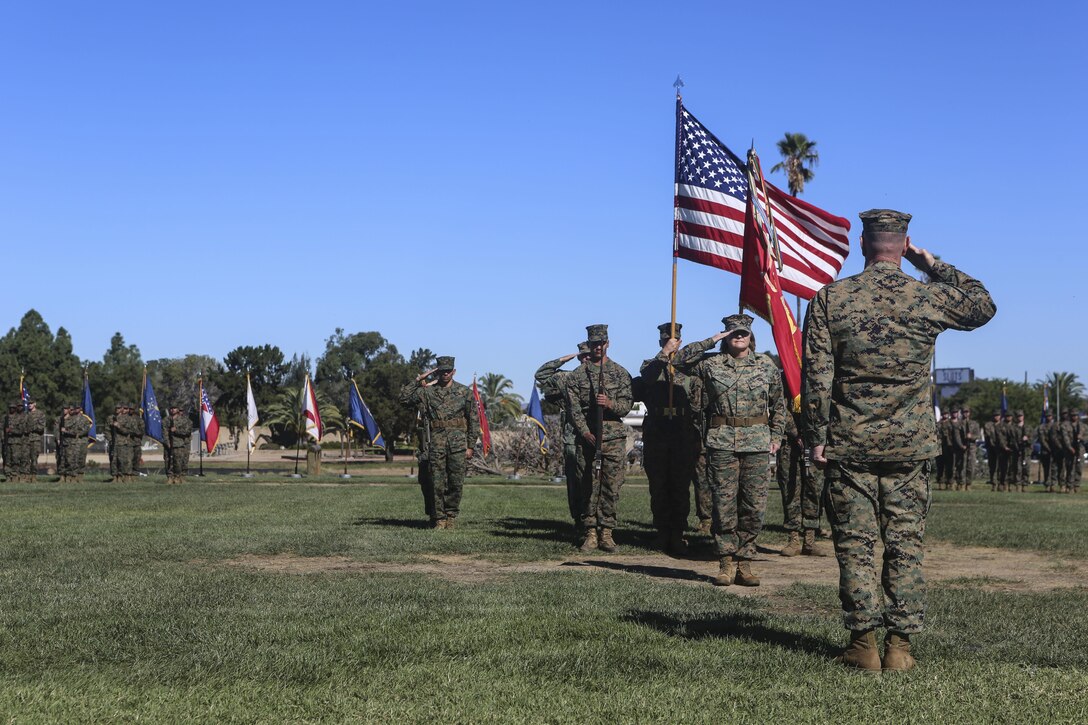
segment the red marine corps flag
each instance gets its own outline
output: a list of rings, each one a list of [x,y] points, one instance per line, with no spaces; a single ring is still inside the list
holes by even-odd
[[[480,396],[477,386],[476,378],[474,374],[472,386],[472,392],[479,416],[480,431],[483,454],[486,457],[490,450],[491,446],[491,438],[489,424],[485,408]]]
[[[784,297],[779,272],[780,258],[776,255],[777,246],[773,212],[762,205],[763,193],[749,194],[746,209],[740,297],[740,304],[760,316],[771,325],[793,411],[800,412],[802,345],[800,330]],[[762,192],[765,187],[758,158],[754,151],[750,151],[748,169],[749,184]]]

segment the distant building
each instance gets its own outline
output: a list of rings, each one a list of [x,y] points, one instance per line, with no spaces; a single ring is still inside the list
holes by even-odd
[[[934,383],[938,390],[939,399],[944,399],[955,395],[963,384],[970,382],[974,380],[974,372],[972,368],[940,368],[934,370]]]

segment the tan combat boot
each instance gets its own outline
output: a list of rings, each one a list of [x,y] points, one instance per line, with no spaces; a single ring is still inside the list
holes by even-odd
[[[445,523],[444,529],[451,530],[455,528],[455,517],[448,516],[444,519]]]
[[[579,548],[584,552],[589,552],[598,549],[598,538],[596,528],[591,527],[586,530],[584,538]]]
[[[826,557],[831,555],[831,552],[823,545],[816,541],[816,531],[813,529],[805,529],[803,543],[801,550],[801,554],[807,556]]]
[[[908,635],[888,631],[885,637],[885,652],[881,663],[883,670],[892,671],[906,671],[912,669],[916,663],[911,654],[911,647]]]
[[[702,519],[695,531],[700,534],[710,534],[711,530],[712,520],[710,519]]]
[[[713,583],[717,586],[729,586],[733,584],[736,576],[737,566],[736,562],[732,556],[721,557],[719,561],[719,573],[714,579]]]
[[[801,554],[802,547],[801,540],[801,534],[797,531],[790,531],[787,545],[780,550],[780,556],[793,557]]]
[[[748,587],[758,587],[760,584],[760,580],[752,570],[750,560],[739,560],[737,563],[737,570],[734,582],[738,585]]]
[[[873,629],[866,631],[852,631],[850,643],[836,660],[845,666],[859,669],[868,673],[880,673],[882,665]]]
[[[612,536],[612,529],[602,527],[600,532],[598,545],[601,550],[607,553],[615,552],[618,548]]]

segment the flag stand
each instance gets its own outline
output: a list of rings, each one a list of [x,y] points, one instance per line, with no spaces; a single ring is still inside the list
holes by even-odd
[[[206,438],[206,433],[204,425],[203,410],[203,396],[202,377],[198,377],[198,391],[199,395],[197,403],[198,421],[201,439],[198,443],[199,468],[198,477],[204,477],[203,463],[204,451],[207,443]]]
[[[347,449],[345,454],[344,442],[342,437],[342,454],[344,462],[344,468],[343,472],[340,476],[341,479],[349,479],[352,477],[348,472],[348,457],[351,451],[351,431],[349,426],[342,435],[346,436]]]
[[[299,403],[299,415],[298,420],[296,448],[294,471],[291,477],[294,478],[299,478],[303,477],[299,474],[298,469],[299,454],[301,446],[301,442],[303,434],[302,425],[303,416],[302,412],[303,402],[300,396]]]
[[[251,452],[255,443],[255,438],[253,435],[254,430],[251,426],[252,421],[249,418],[249,403],[251,399],[252,391],[249,372],[247,371],[246,375],[247,391],[247,465],[242,477],[248,479],[253,477],[251,470]]]

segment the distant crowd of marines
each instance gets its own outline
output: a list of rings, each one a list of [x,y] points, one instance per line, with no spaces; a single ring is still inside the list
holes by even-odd
[[[1063,412],[1056,423],[1052,414],[1047,413],[1044,422],[1033,428],[1026,422],[1023,410],[993,412],[992,420],[980,426],[972,417],[969,407],[943,413],[937,429],[942,451],[936,462],[938,488],[949,490],[970,490],[974,480],[979,444],[984,442],[989,472],[988,485],[995,491],[1026,491],[1031,482],[1030,463],[1034,453],[1039,462],[1039,482],[1050,492],[1077,493],[1082,475],[1082,462],[1084,451],[1080,414],[1076,410]]]
[[[42,439],[47,427],[47,419],[34,400],[20,398],[11,402],[7,413],[3,416],[2,433],[3,474],[8,482],[30,482],[36,479],[39,456],[42,450]],[[141,411],[133,404],[118,404],[106,421],[105,430],[111,482],[126,482],[135,480],[141,459],[145,425]],[[64,407],[53,428],[55,438],[56,472],[61,482],[81,482],[85,475],[92,422],[79,402]],[[179,406],[171,406],[167,416],[162,418],[164,463],[168,483],[181,483],[187,474],[191,440],[194,427],[190,417]]]

